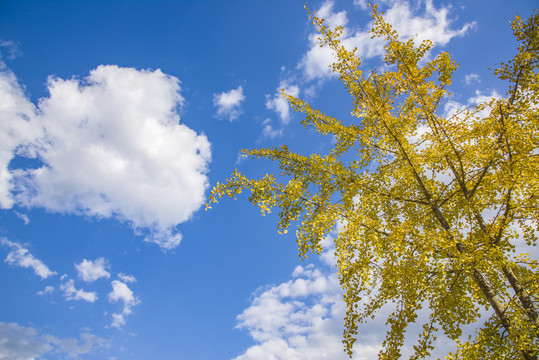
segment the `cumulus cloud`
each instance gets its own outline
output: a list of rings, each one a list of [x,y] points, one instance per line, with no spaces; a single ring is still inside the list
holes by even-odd
[[[291,275],[291,279],[283,283],[261,288],[257,291],[249,307],[237,316],[237,328],[246,329],[256,343],[233,360],[289,359],[296,360],[349,359],[343,350],[342,339],[343,324],[346,308],[342,298],[342,292],[335,269],[333,238],[329,235],[322,243],[325,250],[320,258],[322,262],[317,266],[312,264],[305,266],[297,266]],[[374,331],[361,336],[355,347],[354,360],[365,360],[374,358],[380,349],[379,328]]]
[[[0,322],[0,355],[0,359],[7,360],[35,359],[40,358],[45,354],[54,352],[62,354],[68,358],[76,358],[82,355],[90,353],[100,348],[107,347],[110,343],[105,339],[101,338],[87,331],[82,332],[79,339],[70,338],[62,339],[52,335],[45,334],[41,334],[35,329],[30,327],[26,327],[13,323],[8,323]]]
[[[102,257],[93,261],[84,259],[81,263],[75,265],[76,270],[77,268],[79,278],[86,282],[92,282],[97,280],[101,278],[110,278],[110,273],[106,269],[108,265],[107,261]]]
[[[121,328],[126,322],[125,317],[132,313],[132,308],[140,302],[134,295],[132,290],[128,287],[126,283],[118,280],[113,280],[111,283],[113,290],[108,294],[108,298],[109,302],[116,303],[118,302],[123,304],[123,308],[121,312],[112,314],[113,322],[112,320],[111,326],[118,328]]]
[[[64,295],[67,300],[83,300],[88,302],[93,303],[98,299],[97,292],[88,292],[81,289],[76,289],[74,285],[74,279],[70,279],[60,285],[60,289],[64,292]]]
[[[281,82],[275,93],[272,98],[269,94],[266,97],[266,107],[267,109],[275,111],[283,124],[288,124],[290,119],[290,107],[286,99],[284,99],[281,93],[281,89],[284,90],[285,94],[297,97],[300,90],[298,85],[289,84],[285,81],[281,81]]]
[[[343,327],[342,323],[345,312],[345,306],[341,298],[341,289],[335,272],[324,273],[312,265],[305,267],[299,266],[294,270],[291,280],[262,290],[257,293],[250,306],[238,316],[238,328],[247,329],[251,337],[256,341],[256,345],[252,346],[234,360],[290,359],[297,360],[340,359],[344,360],[349,358],[344,352],[341,340]],[[353,359],[369,359],[375,357],[379,349],[374,341],[373,344],[362,346],[360,352],[356,351]]]
[[[56,272],[52,271],[40,260],[36,258],[25,248],[19,244],[8,240],[4,238],[0,238],[0,243],[5,246],[10,247],[12,250],[8,254],[5,260],[9,265],[18,266],[26,268],[31,268],[35,274],[39,276],[43,279],[45,279],[56,274]]]
[[[462,36],[476,25],[468,22],[458,29],[451,29],[452,21],[450,17],[450,7],[442,5],[437,9],[431,0],[420,1],[418,6],[412,8],[410,2],[402,0],[382,1],[386,8],[384,18],[390,23],[403,39],[414,37],[417,42],[427,39],[431,40],[435,45],[442,46],[446,44],[454,37]],[[366,29],[354,29],[348,26],[348,19],[346,11],[334,12],[334,1],[326,1],[317,12],[317,16],[326,20],[325,24],[331,27],[342,26],[343,32],[341,39],[342,45],[349,50],[357,48],[357,54],[360,58],[365,59],[380,56],[384,53],[385,42],[378,38],[372,39]],[[307,81],[328,79],[334,75],[330,66],[336,59],[328,47],[318,47],[319,37],[317,33],[313,33],[309,36],[310,46],[298,65]],[[367,10],[366,1],[359,0],[353,2],[362,9]]]
[[[220,118],[226,119],[230,121],[236,120],[242,113],[242,111],[240,107],[242,102],[245,100],[245,96],[243,94],[243,90],[242,86],[237,87],[239,88],[213,95],[213,102],[217,109],[217,116]]]
[[[49,96],[40,100],[37,109],[27,98],[14,75],[2,65],[0,73],[0,207],[11,208],[15,202],[26,207],[41,207],[53,212],[79,214],[101,218],[114,218],[128,223],[138,232],[148,233],[145,240],[156,243],[166,249],[174,248],[181,241],[181,234],[177,232],[177,225],[189,219],[205,200],[205,191],[208,187],[207,166],[211,158],[210,144],[206,137],[181,124],[178,111],[184,102],[179,80],[158,70],[139,70],[114,66],[99,66],[82,80],[74,78],[66,80],[52,77],[48,80]],[[8,169],[10,162],[16,155],[39,159],[43,166],[31,169]]]
[[[249,307],[237,316],[237,328],[247,330],[255,344],[233,360],[265,360],[269,359],[318,360],[328,359],[343,360],[350,359],[343,350],[342,337],[346,307],[342,297],[342,290],[337,276],[333,242],[333,236],[329,235],[322,242],[323,251],[318,265],[297,266],[291,275],[291,279],[280,284],[263,287],[256,291]],[[376,317],[358,328],[357,340],[354,345],[353,360],[369,360],[377,357],[387,330],[385,321],[394,309],[390,303],[379,310]],[[439,337],[434,344],[433,358],[442,357],[450,351],[455,349],[455,343],[438,333]],[[423,331],[421,324],[429,319],[426,313],[420,313],[415,324],[411,324],[406,334],[406,339],[416,340],[418,334]],[[406,343],[402,349],[403,359],[412,356],[414,344]],[[465,335],[473,333],[473,328],[465,330]]]

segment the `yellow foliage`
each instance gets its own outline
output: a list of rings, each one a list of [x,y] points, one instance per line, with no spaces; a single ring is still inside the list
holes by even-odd
[[[311,12],[310,17],[320,33],[321,45],[330,47],[339,59],[331,66],[353,98],[352,114],[358,118],[357,124],[348,125],[313,108],[303,100],[284,94],[292,108],[305,114],[303,125],[336,138],[336,143],[329,154],[305,156],[291,152],[287,147],[243,151],[246,155],[278,162],[282,177],[291,179],[282,184],[271,174],[257,180],[245,178],[237,169],[226,182],[213,188],[207,205],[224,196],[234,197],[245,189],[250,192],[249,201],[258,206],[263,215],[273,208],[279,208],[278,231],[285,232],[292,223],[298,223],[297,240],[300,256],[322,252],[321,240],[341,222],[335,244],[338,269],[347,309],[343,345],[350,356],[361,325],[386,304],[393,304],[395,309],[387,320],[388,329],[379,359],[395,359],[399,357],[408,323],[415,321],[421,308],[428,309],[429,317],[414,348],[416,359],[429,357],[436,334],[441,332],[459,344],[458,351],[446,358],[463,359],[537,358],[539,344],[537,304],[539,289],[537,261],[524,254],[514,254],[516,240],[536,247],[539,227],[539,118],[538,114],[539,78],[539,18],[536,13],[526,21],[517,17],[511,26],[520,45],[516,56],[494,73],[510,85],[504,98],[490,100],[449,118],[439,115],[438,108],[446,96],[456,64],[446,52],[429,61],[423,59],[433,44],[427,40],[416,46],[413,40],[402,41],[373,5],[372,12],[374,23],[371,36],[386,39],[385,72],[364,74],[359,68],[361,60],[339,42],[342,28],[330,29]],[[461,339],[463,325],[477,322],[481,307],[490,308],[493,316],[480,326],[474,338]],[[485,117],[478,116],[486,110],[490,114]]]

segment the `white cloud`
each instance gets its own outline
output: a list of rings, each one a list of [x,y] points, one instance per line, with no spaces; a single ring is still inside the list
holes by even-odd
[[[135,277],[131,275],[127,275],[123,273],[120,273],[117,275],[119,279],[126,283],[130,283],[137,282],[136,278]]]
[[[81,355],[88,354],[100,348],[108,347],[109,343],[108,341],[86,331],[82,332],[79,339],[70,338],[62,339],[52,335],[40,334],[35,328],[26,327],[13,323],[8,323],[0,322],[0,359],[5,360],[20,360],[41,359],[44,354],[53,352],[63,354],[68,358],[77,358]]]
[[[243,89],[241,85],[236,89],[232,89],[227,92],[223,92],[219,94],[213,94],[213,102],[217,109],[217,116],[231,121],[235,120],[242,114],[242,110],[240,108],[241,103],[245,100],[245,96],[243,94]]]
[[[332,236],[328,236],[322,243],[324,250],[321,257],[322,263],[318,268],[311,264],[305,267],[297,266],[293,271],[291,280],[280,284],[258,289],[250,306],[237,317],[238,323],[237,328],[246,329],[256,343],[233,360],[289,359],[294,360],[350,359],[344,352],[342,343],[343,319],[345,315],[345,305],[342,299],[342,292],[335,269],[335,261]],[[379,348],[379,339],[370,334],[362,337],[363,342],[355,346],[354,360],[375,358]]]
[[[149,233],[145,240],[169,249],[179,245],[182,236],[176,230],[177,225],[191,218],[192,214],[204,203],[208,181],[206,176],[207,166],[211,158],[210,144],[206,137],[179,123],[178,109],[183,103],[179,80],[160,71],[140,70],[115,66],[98,66],[83,81],[75,78],[66,80],[50,77],[48,83],[49,97],[40,99],[38,109],[28,100],[14,75],[3,66],[0,72],[0,207],[11,208],[15,201],[24,206],[45,208],[50,211],[118,219],[127,222],[138,232],[143,230]],[[8,165],[15,155],[38,158],[44,165],[36,169],[20,169],[8,170]]]
[[[101,278],[110,278],[110,273],[106,269],[108,266],[107,261],[102,257],[93,261],[84,259],[81,263],[74,265],[78,272],[78,277],[84,281],[88,282],[92,282],[97,280]]]
[[[4,238],[0,238],[0,243],[11,248],[12,249],[8,254],[5,260],[10,265],[23,267],[28,268],[32,268],[35,274],[39,276],[43,279],[45,279],[56,274],[56,272],[52,271],[41,261],[33,256],[27,249],[23,247],[19,244],[8,240]]]
[[[42,290],[37,292],[37,295],[41,296],[45,296],[53,293],[54,291],[54,287],[52,286],[47,286]]]
[[[111,283],[113,290],[108,294],[108,298],[110,302],[122,302],[126,306],[130,306],[135,305],[137,301],[133,294],[132,290],[123,282],[114,279]]]
[[[458,101],[452,99],[446,102],[444,106],[444,115],[446,118],[459,117],[463,118],[465,115],[465,111],[470,108],[482,103],[486,103],[494,99],[500,99],[502,96],[495,91],[492,91],[489,95],[485,95],[477,90],[475,96],[469,98],[466,104],[463,104]],[[476,116],[472,118],[471,117],[470,121],[475,121],[475,117],[482,119],[488,117],[490,114],[490,109],[487,107],[474,114]]]
[[[342,292],[335,271],[325,274],[311,265],[305,268],[300,266],[295,269],[290,281],[264,289],[256,295],[249,308],[245,309],[238,317],[238,328],[245,328],[257,344],[249,348],[234,360],[290,359],[294,360],[349,359],[344,352],[341,340],[345,310],[345,305],[341,298]],[[356,352],[353,359],[369,359],[374,358],[379,350],[377,342],[356,347]]]
[[[451,25],[452,21],[449,17],[450,10],[449,6],[442,6],[438,9],[434,6],[432,0],[424,0],[425,8],[424,14],[418,15],[413,14],[415,9],[411,9],[408,1],[399,0],[392,2],[384,17],[403,38],[415,37],[416,43],[427,39],[432,41],[436,45],[442,46],[446,44],[454,37],[460,37],[477,25],[475,22],[464,24],[460,29],[452,30]]]
[[[35,329],[23,327],[17,324],[0,322],[0,350],[0,359],[9,360],[34,359],[51,350],[52,346],[48,342],[44,341]]]
[[[123,313],[113,313],[112,315],[112,319],[111,326],[115,327],[119,329],[123,327],[126,323],[125,316]]]
[[[290,107],[286,99],[283,98],[280,90],[283,89],[285,94],[297,97],[299,94],[300,88],[296,85],[291,85],[286,82],[288,81],[281,81],[281,82],[276,92],[272,98],[269,94],[266,97],[266,107],[267,109],[275,111],[283,124],[288,124],[290,119]]]
[[[21,145],[35,140],[42,135],[41,129],[34,119],[35,109],[34,105],[28,100],[24,92],[24,88],[19,84],[14,74],[0,61],[0,208],[7,209],[12,207],[14,203],[13,195],[11,194],[13,173],[8,169],[9,164],[16,154],[23,151]]]
[[[362,9],[365,10],[369,9],[368,8],[369,1],[365,0],[355,0],[353,1],[354,5],[358,6]]]
[[[97,292],[88,292],[81,289],[76,289],[74,285],[74,279],[70,279],[60,285],[60,289],[64,292],[64,296],[65,296],[67,300],[83,300],[88,302],[93,303],[98,299]]]
[[[272,139],[283,136],[282,135],[282,130],[280,129],[275,129],[271,123],[271,120],[268,118],[263,121],[262,126],[263,124],[262,137]]]
[[[7,58],[10,59],[14,59],[21,55],[22,51],[20,49],[19,43],[18,43],[11,41],[1,40],[0,38],[0,59],[2,59],[4,50],[7,52]]]
[[[30,221],[29,217],[25,214],[20,213],[16,211],[14,212],[17,217],[22,220],[25,225],[27,225],[31,222]]]
[[[99,337],[84,330],[80,335],[79,339],[70,338],[66,339],[62,339],[49,335],[45,337],[49,342],[57,348],[56,351],[66,354],[68,358],[79,358],[80,355],[84,355],[92,352],[100,348],[109,347],[109,341]]]
[[[134,295],[132,290],[125,283],[118,280],[113,280],[111,283],[113,289],[108,295],[109,302],[120,302],[124,305],[121,313],[113,313],[112,316],[113,320],[111,326],[115,327],[120,328],[126,323],[125,317],[132,313],[132,308],[140,302]]]
[[[472,73],[467,75],[466,74],[464,81],[466,85],[472,85],[481,82],[480,76],[474,73]]]
[[[403,39],[414,37],[419,41],[430,39],[436,45],[442,46],[448,43],[454,37],[462,36],[475,26],[475,22],[464,24],[460,29],[452,30],[451,25],[452,21],[449,17],[450,7],[441,6],[436,9],[431,0],[419,1],[417,8],[411,8],[409,2],[404,0],[383,1],[387,7],[384,18],[390,23]],[[380,56],[384,53],[385,42],[379,38],[372,39],[366,29],[353,29],[348,26],[347,12],[343,11],[337,13],[333,11],[334,1],[326,1],[317,12],[317,16],[326,20],[325,24],[333,27],[337,25],[343,26],[343,33],[341,37],[342,46],[350,50],[357,48],[357,54],[360,58],[365,59]],[[318,33],[312,33],[309,37],[311,46],[297,66],[303,73],[307,81],[328,79],[334,75],[330,66],[336,59],[329,48],[325,46],[321,48],[318,44]],[[365,10],[369,9],[365,0],[355,0],[354,4]],[[417,14],[423,7],[423,14]]]
[[[342,337],[346,307],[342,297],[342,290],[337,276],[335,259],[332,235],[322,240],[323,251],[320,257],[321,265],[297,266],[290,280],[283,283],[262,288],[257,291],[249,307],[237,316],[237,328],[246,329],[251,337],[256,343],[233,360],[264,360],[275,359],[298,360],[321,360],[326,359],[345,360],[349,358],[343,349]],[[379,310],[376,317],[359,327],[356,341],[354,345],[353,360],[367,360],[376,359],[387,330],[385,322],[393,309],[392,304],[388,304]],[[433,358],[442,357],[456,347],[454,342],[440,334],[434,344],[436,349],[433,353]],[[426,314],[420,313],[415,324],[411,324],[406,334],[406,339],[417,341],[417,334],[423,331],[421,324],[428,319]],[[407,358],[413,355],[413,344],[405,342],[402,350],[403,358]],[[465,335],[471,334],[473,330],[465,329]]]

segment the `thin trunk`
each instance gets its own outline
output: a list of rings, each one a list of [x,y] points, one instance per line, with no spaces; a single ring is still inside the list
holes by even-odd
[[[522,303],[530,320],[536,324],[537,324],[538,320],[538,314],[532,301],[529,295],[526,291],[521,285],[519,281],[514,273],[511,268],[506,267],[508,266],[503,266],[503,272]]]

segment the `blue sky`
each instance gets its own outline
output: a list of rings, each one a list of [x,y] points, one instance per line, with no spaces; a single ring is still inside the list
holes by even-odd
[[[278,94],[280,88],[339,118],[349,118],[350,99],[328,68],[332,54],[314,45],[314,31],[300,0],[252,1],[180,1],[21,1],[1,0],[0,11],[0,359],[345,359],[340,340],[344,311],[331,253],[331,235],[323,256],[300,261],[293,234],[277,235],[275,214],[264,217],[243,198],[223,201],[208,212],[202,207],[211,187],[238,169],[253,178],[275,170],[274,164],[239,158],[239,149],[284,144],[301,153],[327,152],[332,142],[300,126],[301,115],[292,112]],[[385,0],[379,5],[402,35],[434,40],[434,52],[449,51],[460,66],[454,77],[453,95],[443,107],[447,113],[483,98],[504,95],[505,85],[491,76],[494,66],[511,58],[516,48],[509,22],[517,13],[528,18],[536,1],[427,1]],[[362,0],[309,1],[331,25],[345,25],[345,44],[358,47],[366,69],[378,67],[383,44],[365,34],[371,20]],[[384,333],[382,317],[361,330],[354,359],[369,359],[376,355]],[[443,339],[437,344],[441,354],[453,344]]]

